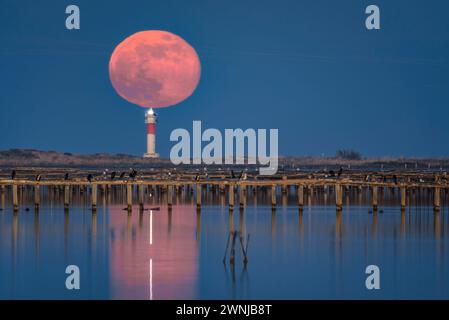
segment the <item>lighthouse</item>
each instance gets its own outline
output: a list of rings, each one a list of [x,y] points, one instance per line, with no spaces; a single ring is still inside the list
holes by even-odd
[[[145,158],[157,158],[160,156],[155,151],[156,129],[157,115],[153,110],[151,107],[147,112],[145,118],[145,122],[147,125],[147,151],[144,155]]]

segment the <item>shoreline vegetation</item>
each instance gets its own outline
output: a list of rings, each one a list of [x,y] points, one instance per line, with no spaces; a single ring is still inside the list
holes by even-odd
[[[32,149],[11,149],[0,151],[0,168],[20,167],[27,168],[35,167],[88,168],[126,167],[147,168],[203,168],[220,169],[240,167],[254,168],[259,167],[256,165],[241,164],[223,165],[173,165],[168,158],[161,158],[155,159],[125,154],[110,154],[106,153],[84,154],[67,153],[52,151],[43,151]],[[324,170],[333,168],[344,167],[345,169],[372,170],[419,170],[444,171],[449,168],[449,157],[422,158],[414,157],[386,157],[368,158],[356,157],[356,159],[348,158],[341,155],[346,153],[338,151],[335,157],[315,157],[309,156],[287,157],[279,156],[279,171]]]

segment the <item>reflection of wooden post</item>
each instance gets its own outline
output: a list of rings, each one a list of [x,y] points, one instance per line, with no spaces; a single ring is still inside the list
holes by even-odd
[[[271,199],[272,209],[275,209],[276,207],[276,185],[272,185],[271,192]]]
[[[131,184],[127,184],[127,209],[130,213],[132,210],[132,197],[133,197],[132,193],[133,185]]]
[[[69,185],[65,185],[64,188],[64,209],[68,209],[69,208],[70,198],[70,187]]]
[[[401,208],[405,208],[406,206],[406,187],[402,187],[400,188],[401,194]]]
[[[231,210],[232,211],[234,207],[234,186],[233,184],[229,184],[229,210]]]
[[[340,184],[336,184],[335,187],[335,196],[336,206],[337,210],[342,210],[342,202],[343,204],[342,195],[342,186]]]
[[[200,209],[202,204],[202,186],[201,184],[197,184],[196,187],[196,197],[197,209]]]
[[[377,210],[378,206],[378,187],[376,186],[372,186],[372,202],[373,210]]]
[[[18,192],[18,186],[15,184],[14,183],[12,187],[13,191],[13,209],[14,211],[18,211],[19,207]]]
[[[40,187],[39,185],[35,185],[34,190],[34,195],[35,209],[38,210],[40,206]]]
[[[436,186],[434,190],[434,209],[435,211],[439,211],[440,210],[441,200],[441,192],[440,187]]]
[[[299,184],[297,189],[298,197],[298,204],[299,208],[302,208],[304,204],[304,186],[301,184]]]
[[[95,183],[91,185],[92,191],[92,210],[95,211],[96,211],[97,207],[97,194],[98,188],[96,183]]]

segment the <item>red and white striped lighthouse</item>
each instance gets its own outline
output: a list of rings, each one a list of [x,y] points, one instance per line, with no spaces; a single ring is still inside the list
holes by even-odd
[[[159,154],[155,151],[156,129],[157,115],[153,110],[151,107],[146,114],[145,119],[145,121],[147,125],[147,151],[144,155],[145,158],[158,158]]]

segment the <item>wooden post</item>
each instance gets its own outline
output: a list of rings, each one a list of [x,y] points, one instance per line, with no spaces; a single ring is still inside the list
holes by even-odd
[[[229,210],[232,211],[234,207],[234,186],[233,184],[229,184]]]
[[[14,211],[18,211],[19,207],[18,190],[18,186],[15,184],[14,183],[12,187],[13,191],[13,209]]]
[[[378,187],[376,186],[372,186],[372,202],[373,210],[376,211],[378,207]]]
[[[5,185],[1,185],[0,190],[1,199],[0,204],[0,209],[5,209]]]
[[[197,209],[199,209],[201,208],[202,200],[201,195],[202,197],[202,186],[201,184],[197,184],[196,187],[196,197]]]
[[[138,187],[138,193],[139,203],[139,207],[140,211],[143,211],[144,209],[144,186],[143,184],[139,184]]]
[[[343,202],[342,197],[342,186],[340,184],[336,184],[335,187],[335,194],[336,208],[338,211],[342,210],[342,206]]]
[[[439,186],[436,186],[434,190],[434,209],[435,211],[439,211],[440,210],[441,202],[441,191]]]
[[[302,208],[304,204],[304,186],[301,184],[299,184],[297,189],[298,197],[298,204],[299,208]]]
[[[239,188],[239,197],[240,207],[241,209],[244,208],[245,204],[245,187],[244,185],[240,185]]]
[[[64,188],[64,209],[68,209],[69,208],[70,198],[70,187],[69,185],[65,185]]]
[[[97,207],[97,194],[98,188],[96,183],[93,183],[91,187],[92,191],[92,211],[96,211]]]
[[[402,187],[400,188],[401,194],[401,208],[405,208],[406,206],[406,187]]]
[[[276,207],[276,185],[272,185],[271,192],[271,199],[272,209],[275,209]]]
[[[127,208],[128,212],[130,212],[132,211],[132,207],[133,201],[132,202],[133,195],[132,193],[133,189],[133,185],[131,184],[127,184]]]
[[[281,189],[281,193],[286,194],[287,192],[287,186],[286,184],[282,184]],[[285,181],[287,180],[287,176],[283,175],[285,176],[282,176],[282,180]]]
[[[167,204],[170,209],[172,207],[173,197],[173,185],[170,185],[166,188],[168,188],[167,193]]]
[[[34,188],[34,195],[35,209],[38,210],[40,206],[40,186],[38,185],[37,184]]]

